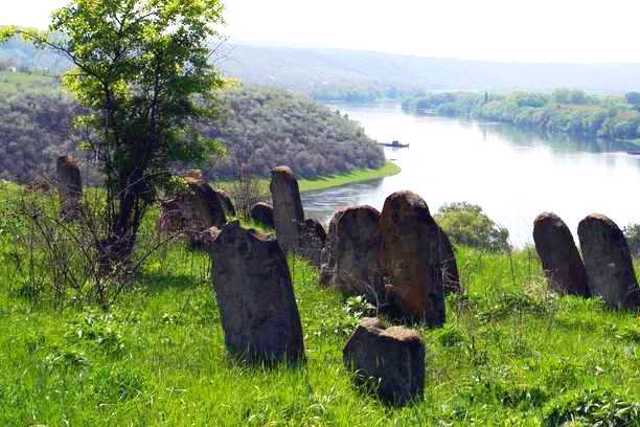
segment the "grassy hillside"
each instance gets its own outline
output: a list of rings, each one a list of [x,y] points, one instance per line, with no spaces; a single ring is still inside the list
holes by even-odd
[[[640,329],[636,314],[609,312],[600,301],[555,296],[547,292],[537,259],[529,249],[509,256],[458,248],[458,261],[467,295],[447,298],[447,326],[438,330],[419,329],[427,345],[427,386],[424,400],[404,409],[389,409],[355,391],[342,364],[342,348],[366,308],[318,285],[317,271],[298,259],[289,260],[304,330],[308,362],[304,367],[246,368],[227,358],[216,300],[211,288],[209,259],[176,244],[149,259],[142,275],[108,312],[90,306],[55,309],[47,298],[29,299],[25,287],[25,271],[16,271],[12,235],[22,229],[2,216],[0,226],[0,425],[112,425],[320,426],[457,425],[554,426],[584,412],[589,424],[604,420],[619,426],[637,426],[640,397]],[[0,201],[16,195],[4,186],[0,191]]]

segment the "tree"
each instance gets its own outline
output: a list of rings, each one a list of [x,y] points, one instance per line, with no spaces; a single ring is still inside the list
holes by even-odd
[[[216,26],[222,23],[222,5],[220,0],[72,0],[69,5],[55,11],[48,32],[7,27],[0,29],[0,42],[18,35],[40,48],[50,49],[68,58],[76,67],[64,75],[64,84],[89,112],[76,122],[94,132],[84,145],[95,154],[105,179],[106,195],[106,209],[104,215],[107,226],[103,238],[96,244],[107,267],[127,260],[133,250],[142,218],[154,200],[157,192],[170,181],[169,167],[173,161],[201,161],[217,148],[215,141],[204,139],[193,127],[195,120],[210,117],[213,92],[222,82],[209,60],[211,39],[217,37]]]
[[[438,223],[448,235],[454,244],[466,246],[492,251],[507,251],[511,248],[508,242],[509,236],[508,230],[498,226],[485,214],[480,206],[464,202],[460,203],[453,203],[442,207],[434,217]]]

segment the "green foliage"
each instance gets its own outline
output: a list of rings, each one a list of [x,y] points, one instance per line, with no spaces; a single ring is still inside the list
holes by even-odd
[[[628,245],[631,252],[634,257],[640,257],[640,224],[634,224],[628,226],[624,228],[624,234],[627,240]]]
[[[640,426],[640,402],[629,402],[613,395],[610,391],[594,390],[585,390],[566,394],[553,401],[545,408],[543,426],[548,427],[560,426],[566,423],[574,423],[571,425],[598,426],[612,426],[629,427]]]
[[[480,206],[463,202],[449,204],[442,207],[435,216],[436,221],[444,230],[455,245],[460,245],[493,251],[504,251],[509,250],[510,246],[508,242],[509,236],[508,230],[498,226],[485,214]]]

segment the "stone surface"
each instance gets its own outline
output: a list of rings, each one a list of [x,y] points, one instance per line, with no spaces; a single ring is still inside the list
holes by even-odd
[[[425,380],[425,347],[421,338],[417,332],[400,327],[392,327],[387,329],[378,319],[368,318],[362,320],[343,350],[343,359],[346,367],[355,373],[354,378],[357,385],[375,393],[383,403],[393,405],[404,405],[423,396]]]
[[[588,280],[589,289],[593,295],[602,297],[609,306],[616,309],[632,309],[637,310],[640,306],[640,289],[636,278],[628,245],[622,232],[612,220],[603,215],[593,214],[581,221],[578,229],[578,233]]]
[[[212,248],[212,253],[214,268],[214,287],[221,315],[227,349],[234,357],[251,363],[258,362],[300,361],[304,359],[304,351],[302,329],[289,271],[284,253],[276,241],[267,239],[252,231],[241,228],[237,222],[225,226],[215,239]]]
[[[441,326],[445,321],[445,283],[450,279],[448,270],[452,264],[452,260],[442,256],[449,252],[450,245],[443,232],[433,219],[424,200],[414,193],[405,191],[391,194],[385,202],[380,221],[382,240],[380,255],[385,277],[387,299],[397,315],[409,321],[419,321],[431,326]]]
[[[214,226],[220,228],[227,222],[222,201],[210,185],[203,181],[191,178],[184,178],[188,187],[173,199],[162,203],[159,224],[160,231],[167,233],[183,233],[193,239],[197,234]]]
[[[57,185],[61,204],[60,217],[64,220],[74,220],[80,217],[81,213],[81,202],[83,189],[82,186],[82,180],[80,170],[77,162],[72,156],[62,156],[57,159]]]
[[[285,166],[281,166],[273,169],[271,174],[272,176],[270,187],[273,203],[274,223],[277,239],[282,248],[285,253],[297,251],[300,238],[300,231],[304,221],[304,214],[297,180],[295,176],[289,168]]]
[[[326,286],[334,287],[346,295],[365,295],[369,301],[377,304],[384,299],[384,286],[382,270],[379,260],[379,253],[381,242],[381,234],[378,226],[380,215],[379,211],[369,206],[360,206],[343,209],[335,213],[330,223],[327,241],[322,257],[321,276],[321,283]]]
[[[225,212],[226,216],[231,217],[236,217],[236,210],[232,200],[229,194],[222,190],[216,189],[214,190],[221,202]]]
[[[563,295],[574,295],[586,297],[591,295],[588,287],[586,271],[570,230],[560,217],[552,213],[544,213],[535,218],[533,236],[537,252],[541,260],[544,273],[551,289]]]
[[[260,202],[253,205],[250,211],[250,215],[253,220],[258,223],[266,227],[270,228],[274,228],[274,218],[273,207],[269,204]]]
[[[300,256],[311,262],[315,266],[319,268],[321,264],[321,254],[327,238],[327,233],[323,226],[316,219],[307,219],[302,224],[299,233],[299,240],[296,253]]]

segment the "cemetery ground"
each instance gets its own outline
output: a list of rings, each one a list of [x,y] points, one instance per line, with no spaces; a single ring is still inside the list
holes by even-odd
[[[354,388],[343,363],[342,349],[361,317],[376,314],[359,298],[346,298],[319,285],[317,269],[291,256],[289,263],[302,322],[307,362],[299,366],[247,367],[232,360],[226,353],[219,312],[210,281],[211,265],[207,255],[189,250],[179,241],[151,255],[133,288],[124,293],[108,310],[87,304],[58,308],[45,296],[34,295],[26,284],[26,273],[16,270],[11,233],[16,229],[0,221],[0,425],[92,425],[205,425],[214,426],[346,425],[351,426],[428,425],[557,425],[581,416],[589,424],[602,421],[611,425],[638,425],[640,394],[640,325],[637,313],[608,310],[600,300],[557,296],[549,292],[534,249],[522,249],[509,254],[495,254],[457,247],[457,259],[465,294],[447,296],[447,320],[443,329],[417,327],[427,346],[425,398],[401,409],[390,408]],[[7,188],[0,187],[0,199],[7,197]]]

